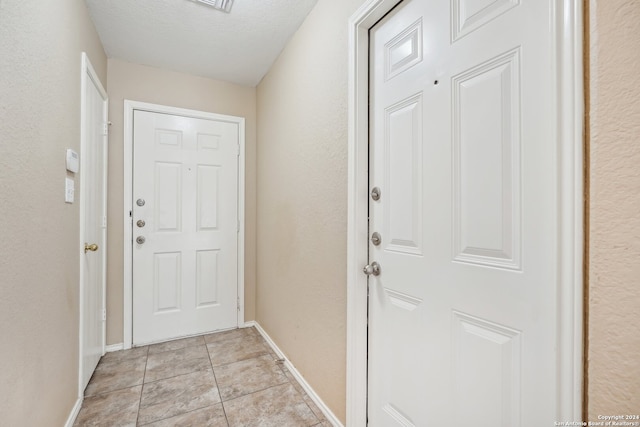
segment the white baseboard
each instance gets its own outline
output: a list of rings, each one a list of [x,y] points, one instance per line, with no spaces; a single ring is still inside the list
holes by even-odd
[[[79,397],[76,402],[65,424],[65,427],[73,427],[73,426],[81,408],[83,401],[82,397]]]
[[[290,361],[261,326],[255,321],[245,323],[244,327],[255,327],[257,330],[271,347],[279,358],[283,359],[286,367],[300,384],[308,395],[323,413],[328,421],[335,427],[344,427],[342,423],[322,400]]]
[[[123,343],[119,343],[117,344],[107,345],[105,348],[105,352],[112,352],[119,351],[124,349],[124,345]]]

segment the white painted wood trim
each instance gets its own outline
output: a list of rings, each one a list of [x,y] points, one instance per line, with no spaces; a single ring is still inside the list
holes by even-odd
[[[81,400],[85,394],[82,379],[84,359],[83,355],[84,309],[84,281],[86,273],[84,266],[82,249],[84,245],[86,233],[84,221],[84,203],[87,193],[83,171],[86,167],[85,156],[87,142],[85,138],[86,132],[86,87],[90,80],[95,87],[104,101],[103,114],[104,123],[108,123],[108,95],[101,82],[86,53],[82,51],[81,56],[81,101],[80,106],[81,110],[80,129],[80,196],[77,201],[80,206],[79,243],[79,319],[78,382],[78,395]],[[101,257],[102,269],[102,286],[103,304],[102,309],[106,310],[106,275],[107,265],[106,260],[107,240],[106,225],[102,232],[102,247]],[[103,206],[105,210],[103,214],[106,216],[107,203],[108,143],[104,145],[103,162],[103,173],[104,195]],[[102,354],[105,354],[106,338],[106,322],[102,324]]]
[[[556,419],[582,419],[584,373],[583,368],[583,301],[584,279],[583,275],[584,223],[584,129],[583,18],[583,2],[579,0],[556,0],[556,27],[558,71],[557,79],[558,109],[558,138],[560,142],[558,170],[561,183],[558,191],[560,208],[559,217],[559,281],[557,314],[558,380],[557,388],[558,408]]]
[[[555,19],[560,49],[558,53],[558,112],[562,117],[559,121],[558,135],[562,143],[558,167],[561,180],[560,197],[560,259],[561,271],[559,279],[558,300],[558,419],[581,419],[582,405],[583,370],[582,361],[583,353],[582,306],[583,284],[582,270],[583,262],[583,127],[584,113],[582,57],[583,50],[582,29],[583,10],[581,0],[555,0]],[[402,0],[368,0],[349,20],[348,155],[348,227],[347,282],[347,426],[366,426],[367,415],[367,280],[360,270],[368,261],[367,249],[368,241],[367,219],[368,215],[368,84],[369,29]]]
[[[347,375],[346,407],[347,415],[346,424],[353,427],[366,425],[367,417],[367,277],[360,271],[368,261],[368,107],[369,73],[368,67],[369,55],[369,29],[380,19],[401,1],[399,0],[369,0],[350,18],[348,31],[349,37],[348,141],[348,218],[347,263]]]
[[[333,427],[343,427],[341,422],[317,394],[310,385],[276,344],[261,326],[255,321],[244,323],[244,327],[255,327],[279,358],[283,359],[284,363],[287,368],[309,396],[322,412],[327,420]]]
[[[133,208],[132,204],[133,162],[133,110],[139,110],[209,120],[223,121],[238,124],[239,134],[240,153],[238,162],[238,218],[240,222],[240,230],[238,234],[238,288],[239,308],[237,318],[237,326],[244,325],[244,296],[245,234],[245,158],[246,154],[245,139],[245,118],[187,109],[128,100],[124,100],[124,192],[124,245],[123,304],[123,321],[124,325],[123,336],[123,343],[124,349],[130,349],[132,345],[132,312],[133,308],[132,293],[132,246],[133,236],[131,212]]]
[[[114,352],[119,351],[124,349],[124,344],[122,343],[116,343],[118,344],[107,345],[105,349],[105,353]]]
[[[83,401],[83,397],[81,395],[76,401],[65,424],[65,427],[73,427],[74,424],[82,406]]]
[[[109,101],[107,93],[105,91],[105,100],[103,121],[106,125],[107,133],[103,147],[103,169],[104,173],[103,178],[103,216],[104,220],[102,228],[102,238],[103,246],[101,255],[103,268],[102,269],[102,300],[103,302],[102,309],[105,314],[102,324],[102,354],[106,354],[107,319],[108,313],[106,312],[107,306],[107,276],[108,264],[107,260],[108,244],[107,234],[108,228],[108,165],[109,143],[109,130],[110,124],[108,116],[109,112]]]
[[[245,294],[244,278],[245,274],[245,199],[246,193],[245,182],[246,172],[245,168],[246,146],[245,141],[246,137],[245,132],[245,119],[237,116],[239,131],[240,152],[238,160],[238,218],[240,222],[240,228],[238,234],[238,246],[237,273],[238,287],[237,294],[238,302],[237,323],[238,327],[244,324],[245,300],[244,294]]]

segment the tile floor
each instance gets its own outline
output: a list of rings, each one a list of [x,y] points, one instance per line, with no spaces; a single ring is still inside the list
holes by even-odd
[[[331,425],[284,365],[277,361],[277,357],[255,328],[246,328],[190,338],[105,354],[101,360],[85,391],[85,398],[75,423],[76,426],[159,426],[228,427],[244,426],[267,427],[308,426],[327,427]]]

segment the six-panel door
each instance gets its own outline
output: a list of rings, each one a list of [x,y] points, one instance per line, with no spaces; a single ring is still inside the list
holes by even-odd
[[[133,253],[133,340],[136,345],[229,328],[237,326],[238,234],[238,172],[239,136],[237,124],[221,121],[199,119],[135,110],[134,115]]]
[[[370,233],[380,232],[381,243],[369,247],[370,260],[380,263],[381,275],[369,279],[369,338],[368,414],[370,426],[437,426],[534,427],[553,424],[556,405],[556,304],[558,283],[556,169],[557,138],[555,133],[553,17],[552,2],[515,0],[405,0],[370,31],[370,187],[380,187],[380,200],[370,200]]]

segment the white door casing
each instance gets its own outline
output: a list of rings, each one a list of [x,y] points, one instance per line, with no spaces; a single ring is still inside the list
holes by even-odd
[[[132,151],[125,149],[125,161],[131,161],[133,174],[125,179],[125,192],[131,197],[125,204],[133,214],[126,221],[125,232],[129,245],[125,244],[125,347],[203,333],[237,326],[243,319],[243,307],[244,169],[244,119],[189,110],[125,101],[125,143]],[[136,204],[137,198],[145,200],[143,207]],[[141,245],[135,241],[138,237],[146,239]],[[137,225],[140,219],[146,223],[142,228]],[[131,269],[127,280],[127,260]],[[131,317],[127,316],[127,307],[131,307]]]
[[[581,155],[580,3],[569,1],[521,3],[517,1],[487,2],[430,2],[410,0],[391,13],[371,34],[371,83],[368,79],[368,30],[399,2],[370,0],[351,19],[349,235],[347,425],[366,425],[367,283],[361,269],[368,259],[381,263],[382,275],[370,280],[369,421],[371,425],[440,425],[472,423],[479,425],[540,425],[558,419],[580,419],[581,411]],[[368,84],[371,88],[371,187],[380,186],[383,196],[367,210]],[[382,245],[367,247],[367,217],[370,213],[372,231],[382,233]]]
[[[79,172],[80,180],[80,240],[79,244],[80,264],[80,321],[79,396],[83,396],[84,390],[105,350],[106,327],[104,316],[106,294],[106,231],[107,185],[108,97],[87,56],[84,52],[82,55],[81,84],[81,147],[79,155],[81,163]],[[85,250],[85,244],[97,244],[97,251]]]

